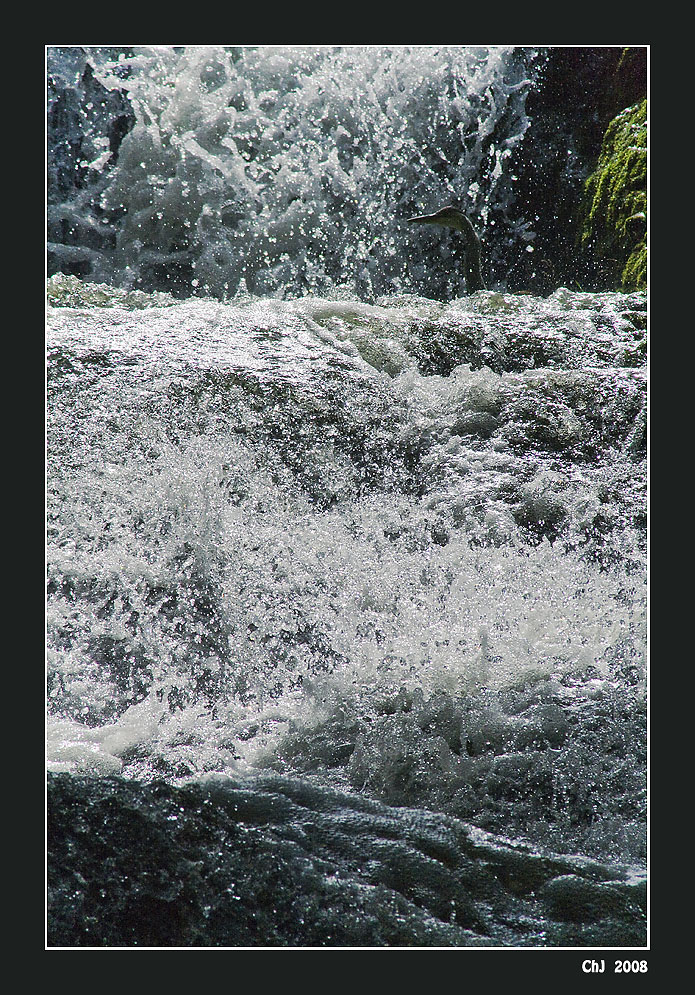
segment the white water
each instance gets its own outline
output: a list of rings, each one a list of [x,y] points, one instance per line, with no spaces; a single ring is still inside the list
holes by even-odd
[[[639,701],[645,669],[644,461],[631,450],[645,390],[643,370],[612,363],[632,359],[638,332],[626,316],[638,314],[645,296],[557,294],[546,300],[483,293],[448,307],[414,298],[371,305],[314,298],[285,302],[248,298],[233,304],[198,301],[154,308],[92,307],[108,291],[56,278],[51,293],[82,293],[83,307],[49,309],[49,766],[51,770],[181,778],[269,769],[304,773],[403,804],[424,804],[469,816],[486,803],[469,797],[483,758],[512,765],[514,781],[530,763],[552,773],[558,798],[572,789],[575,762],[581,779],[598,777],[606,758],[575,755],[570,726],[585,709],[604,708],[604,738],[625,734],[610,712]],[[563,366],[498,372],[459,363],[448,376],[418,373],[414,353],[427,328],[468,327],[474,317],[482,339],[497,337],[497,353],[511,365],[517,336],[541,356],[552,343]],[[609,812],[625,785],[606,786],[605,817],[589,832],[589,844],[635,860],[641,850],[639,824]],[[467,340],[461,336],[448,344],[452,363]],[[639,761],[632,757],[629,779],[639,785]]]
[[[511,241],[519,253],[533,244],[532,218],[511,210],[515,179],[509,160],[529,125],[523,106],[533,78],[534,50],[509,47],[378,46],[225,48],[216,46],[136,47],[129,59],[108,49],[50,50],[48,72],[76,102],[86,61],[108,91],[126,91],[136,122],[115,154],[109,150],[107,128],[92,103],[75,113],[81,132],[66,139],[80,145],[84,185],[71,197],[49,207],[49,248],[60,262],[89,261],[93,280],[150,290],[174,286],[179,293],[230,297],[242,288],[259,295],[288,296],[346,285],[363,300],[416,287],[425,293],[456,297],[462,282],[450,264],[456,241],[407,229],[406,217],[449,203],[460,204],[486,233],[488,266]]]
[[[644,867],[646,846],[646,294],[581,293],[561,288],[546,298],[505,293],[505,272],[534,245],[533,221],[514,200],[513,155],[529,126],[524,105],[535,74],[533,50],[502,47],[190,48],[49,52],[56,126],[54,197],[49,205],[49,251],[59,267],[87,267],[90,283],[57,274],[48,284],[47,754],[49,770],[146,782],[248,784],[261,801],[274,776],[318,807],[334,788],[358,806],[376,798],[402,829],[401,805],[526,841],[531,855],[541,848]],[[489,290],[465,298],[455,232],[412,231],[405,218],[453,202],[467,210],[481,233]],[[115,150],[108,135],[123,90],[134,124]],[[88,90],[87,66],[107,90]]]

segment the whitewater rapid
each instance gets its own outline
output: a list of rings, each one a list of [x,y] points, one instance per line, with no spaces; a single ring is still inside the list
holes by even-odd
[[[547,300],[485,292],[451,305],[405,298],[373,305],[339,299],[204,301],[131,306],[117,291],[106,308],[103,288],[55,277],[48,290],[62,305],[49,308],[49,769],[172,779],[269,769],[306,773],[401,804],[430,804],[493,824],[505,806],[485,802],[491,759],[509,777],[548,776],[557,808],[544,833],[639,857],[639,761],[626,759],[636,792],[628,835],[615,814],[580,825],[572,815],[558,835],[578,744],[572,744],[571,724],[614,697],[644,700],[646,632],[645,435],[641,428],[647,383],[640,351],[645,295],[557,293]],[[419,372],[435,360],[421,350],[435,332],[446,374]],[[617,784],[594,786],[607,810],[626,802]],[[473,347],[490,347],[496,371],[479,361],[456,363]],[[601,757],[581,758],[595,780]],[[67,292],[82,294],[82,307],[64,306]],[[629,723],[637,736],[643,708]],[[533,351],[549,365],[528,363]],[[613,736],[611,718],[600,735]]]
[[[539,80],[540,51],[510,47],[63,47],[47,51],[49,135],[46,427],[46,682],[50,944],[61,946],[640,946],[646,939],[648,640],[647,450],[648,438],[647,293],[590,292],[573,283],[545,295],[509,292],[509,286],[539,286],[534,215],[516,197],[518,155],[530,126],[525,103]],[[406,219],[447,203],[466,209],[481,234],[487,289],[465,297],[457,232],[413,232]],[[588,165],[569,155],[565,168],[575,179]]]

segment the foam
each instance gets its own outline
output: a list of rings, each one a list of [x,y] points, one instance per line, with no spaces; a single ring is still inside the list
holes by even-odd
[[[73,200],[73,212],[88,222],[98,205],[98,230],[112,229],[91,259],[91,280],[163,290],[162,279],[182,291],[230,298],[242,285],[255,294],[293,296],[347,282],[364,298],[428,283],[458,286],[462,277],[446,275],[446,261],[433,254],[426,268],[418,256],[419,235],[407,234],[405,220],[414,207],[463,199],[483,224],[494,214],[501,232],[514,189],[506,161],[529,125],[523,108],[533,73],[533,49],[416,46],[276,47],[230,49],[219,46],[138,47],[116,59],[112,50],[89,48],[84,56],[111,99],[125,91],[136,121],[119,146],[117,162],[98,154],[110,122],[81,122],[90,132],[82,141],[95,147],[89,189]],[[75,51],[49,49],[50,72],[79,101],[74,81]],[[72,250],[56,240],[52,250],[60,258]],[[399,247],[410,245],[410,261]],[[85,241],[84,258],[92,251]]]

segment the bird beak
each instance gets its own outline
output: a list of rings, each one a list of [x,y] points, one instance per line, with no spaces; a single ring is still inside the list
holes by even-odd
[[[433,224],[437,222],[432,215],[419,215],[406,219],[410,223]]]

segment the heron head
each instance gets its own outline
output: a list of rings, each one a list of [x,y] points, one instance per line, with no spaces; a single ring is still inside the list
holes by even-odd
[[[413,223],[444,226],[450,228],[461,229],[464,216],[460,210],[452,206],[447,206],[430,215],[421,215],[412,217],[407,219],[409,223]]]

